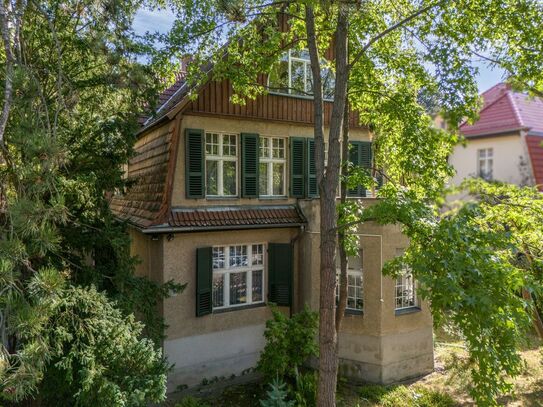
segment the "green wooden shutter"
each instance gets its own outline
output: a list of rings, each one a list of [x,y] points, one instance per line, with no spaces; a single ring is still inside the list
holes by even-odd
[[[349,142],[349,162],[355,166],[360,166],[360,146],[358,142]],[[348,190],[347,195],[353,197],[357,197],[361,196],[361,189],[359,185],[355,187]]]
[[[291,244],[270,243],[268,247],[268,301],[281,306],[291,306],[292,302],[293,259],[292,246]]]
[[[307,177],[307,197],[318,197],[319,193],[316,174],[315,151],[315,144],[314,139],[308,138],[307,141]]]
[[[205,198],[205,162],[204,131],[200,129],[186,129],[185,134],[185,180],[186,198]]]
[[[349,160],[353,165],[358,166],[370,170],[372,166],[372,146],[371,142],[361,141],[354,141],[350,143],[349,156]],[[348,190],[348,196],[359,197],[366,197],[366,187],[363,185],[359,185],[354,188]]]
[[[305,198],[305,150],[306,138],[292,137],[290,139],[290,196],[296,198]]]
[[[196,316],[203,316],[212,313],[212,247],[197,248],[197,264],[196,287]]]
[[[242,153],[242,197],[251,198],[257,198],[259,190],[259,135],[255,134],[241,133]]]

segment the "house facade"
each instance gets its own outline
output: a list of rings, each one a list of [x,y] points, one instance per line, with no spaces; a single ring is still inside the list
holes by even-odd
[[[453,181],[457,185],[464,179],[470,177],[478,177],[510,183],[522,186],[529,185],[543,186],[543,149],[540,145],[543,141],[543,101],[539,98],[533,98],[523,93],[513,91],[508,84],[499,83],[482,94],[483,104],[478,121],[472,124],[465,123],[460,126],[460,131],[465,137],[465,145],[457,145],[449,161],[457,171]]]
[[[313,102],[292,92],[263,95],[243,106],[231,104],[232,89],[228,81],[210,81],[195,91],[198,98],[188,98],[189,87],[181,78],[161,96],[157,114],[142,125],[128,169],[132,187],[112,198],[111,207],[116,215],[128,223],[132,242],[131,251],[141,259],[136,272],[158,282],[172,280],[187,285],[184,292],[161,302],[159,311],[168,325],[163,349],[174,367],[169,378],[169,391],[180,385],[194,386],[206,378],[238,375],[254,367],[265,344],[263,335],[266,321],[271,317],[270,304],[274,303],[285,313],[295,313],[307,305],[319,311],[319,205],[315,174],[313,132]],[[359,226],[360,242],[359,255],[349,259],[348,306],[339,339],[341,373],[354,380],[388,383],[422,375],[433,370],[432,318],[428,307],[416,294],[416,283],[408,272],[398,279],[382,276],[383,263],[403,253],[409,242],[396,225],[383,226],[368,222]],[[356,114],[350,114],[351,161],[357,165],[371,165],[371,135],[365,127],[359,125]],[[291,82],[308,80],[296,76],[292,63],[309,63],[303,54],[289,55],[280,77]],[[375,203],[374,193],[361,186],[351,192],[349,199],[361,199],[366,206]],[[331,103],[325,103],[325,127],[330,121]]]

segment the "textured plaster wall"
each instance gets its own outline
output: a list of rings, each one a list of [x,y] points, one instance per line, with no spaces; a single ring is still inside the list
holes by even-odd
[[[457,145],[454,150],[449,162],[456,169],[456,174],[452,181],[454,185],[460,184],[465,178],[477,176],[477,165],[478,161],[477,152],[480,149],[493,148],[493,173],[494,179],[509,183],[520,184],[523,177],[519,168],[521,161],[529,162],[529,158],[525,145],[519,133],[507,135],[481,138],[478,139],[474,138],[467,140],[466,145]]]
[[[420,310],[396,316],[394,300],[395,296],[395,282],[392,278],[383,276],[381,272],[383,264],[396,256],[397,250],[407,247],[408,241],[397,226],[392,225],[382,226],[368,221],[359,227],[360,245],[363,255],[363,284],[364,308],[363,315],[345,315],[339,337],[341,368],[341,373],[356,380],[384,383],[388,383],[421,375],[430,372],[433,368],[433,343],[431,314],[427,303],[421,302]],[[299,203],[310,223],[300,242],[302,249],[301,262],[302,277],[300,283],[300,304],[306,303],[314,309],[318,309],[319,301],[319,247],[320,243],[318,203],[306,200]],[[376,200],[364,199],[364,205],[372,205]]]
[[[186,128],[193,128],[216,132],[228,132],[238,134],[243,132],[252,133],[257,133],[263,136],[292,137],[313,137],[313,127],[267,121],[228,119],[204,116],[184,116],[181,123],[180,138],[173,188],[172,201],[172,206],[181,206],[228,205],[232,204],[239,205],[274,204],[290,204],[295,203],[296,199],[287,197],[267,199],[243,199],[235,198],[185,199],[185,157],[184,132]],[[353,140],[369,140],[369,134],[366,130],[358,129],[352,129],[349,136]],[[238,160],[238,192],[240,191],[241,181],[240,160]],[[286,186],[288,195],[288,177],[289,171],[288,164],[288,142],[287,144],[287,179]]]

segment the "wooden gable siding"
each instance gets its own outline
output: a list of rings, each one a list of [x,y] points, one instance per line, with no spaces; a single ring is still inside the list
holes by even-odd
[[[258,120],[270,120],[282,122],[290,122],[313,125],[313,100],[304,98],[271,94],[259,96],[254,100],[248,100],[244,106],[231,103],[232,89],[229,79],[221,81],[210,81],[202,87],[197,98],[189,103],[185,109],[184,113],[230,117],[235,117]],[[329,125],[333,103],[324,102],[324,124]],[[357,114],[353,112],[350,116],[350,127],[360,127]]]

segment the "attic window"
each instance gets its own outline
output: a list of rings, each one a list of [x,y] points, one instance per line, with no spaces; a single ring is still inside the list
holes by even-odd
[[[313,97],[313,81],[309,54],[307,50],[289,50],[282,55],[280,60],[274,66],[270,72],[268,80],[268,84],[270,92],[275,93],[287,94],[295,96],[308,97]],[[323,82],[323,99],[328,100],[333,99],[333,95],[335,80],[332,70],[327,66],[327,62],[323,60],[321,66],[321,74]]]

